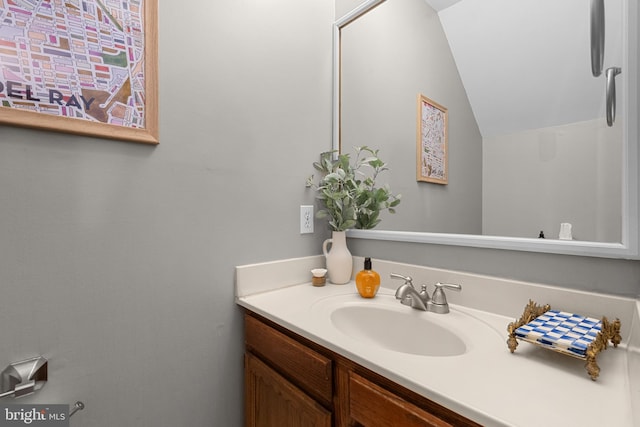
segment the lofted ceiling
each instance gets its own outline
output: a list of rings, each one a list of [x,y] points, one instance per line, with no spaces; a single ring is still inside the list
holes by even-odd
[[[445,9],[454,4],[457,3],[463,0],[425,0],[434,10],[439,11]]]
[[[437,11],[481,132],[484,137],[589,120],[604,116],[604,77],[593,78],[590,69],[589,3],[582,0],[424,0]],[[621,64],[621,7],[616,0],[606,1],[607,13],[607,43],[605,51],[605,67]]]

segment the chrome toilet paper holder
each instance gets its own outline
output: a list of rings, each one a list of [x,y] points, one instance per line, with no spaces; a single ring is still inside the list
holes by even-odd
[[[41,389],[48,380],[48,360],[41,356],[39,356],[10,364],[0,374],[0,398],[8,397],[12,396],[17,398],[31,394]],[[85,408],[85,404],[81,401],[77,401],[69,411],[69,418],[77,412]]]
[[[36,357],[13,363],[8,366],[0,374],[0,398],[12,396],[17,398],[31,394],[42,388],[47,381],[48,377],[48,360],[41,356]]]

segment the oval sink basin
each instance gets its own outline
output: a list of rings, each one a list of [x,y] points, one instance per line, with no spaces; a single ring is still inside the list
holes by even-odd
[[[393,351],[404,353],[427,356],[454,356],[464,354],[467,348],[463,340],[452,331],[429,320],[429,313],[421,312],[403,306],[397,305],[404,310],[370,304],[347,305],[336,308],[330,314],[331,321],[336,328],[353,339],[375,345]],[[432,314],[436,316],[444,316],[437,314]]]

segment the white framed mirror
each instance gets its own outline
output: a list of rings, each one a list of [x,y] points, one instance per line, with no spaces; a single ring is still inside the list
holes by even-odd
[[[447,203],[454,198],[451,194],[458,192],[458,199],[467,200],[471,199],[492,200],[483,189],[473,188],[477,184],[459,183],[456,188],[456,170],[464,161],[455,158],[455,149],[461,150],[462,140],[466,143],[473,137],[461,131],[456,119],[467,114],[477,121],[481,147],[490,145],[481,139],[503,124],[511,133],[520,120],[517,111],[511,116],[513,108],[473,108],[471,113],[454,108],[449,109],[450,120],[451,174],[450,184],[446,186],[412,183],[392,182],[392,188],[403,195],[403,201],[392,219],[387,214],[377,230],[348,230],[348,236],[354,238],[398,241],[576,255],[613,258],[639,259],[638,198],[639,194],[638,175],[639,154],[638,149],[638,29],[639,13],[637,4],[630,0],[606,0],[605,3],[616,2],[618,8],[621,22],[620,26],[609,25],[620,42],[618,57],[611,53],[614,49],[609,48],[608,62],[619,61],[622,72],[617,78],[617,121],[612,130],[602,130],[619,134],[618,148],[604,150],[618,162],[616,166],[605,166],[614,178],[615,188],[601,191],[605,196],[616,193],[618,198],[598,199],[595,206],[584,210],[597,210],[596,216],[602,216],[600,222],[613,230],[603,239],[585,232],[587,226],[577,229],[575,240],[559,240],[557,229],[545,229],[546,239],[537,238],[538,231],[547,227],[537,224],[530,226],[531,232],[520,234],[499,234],[492,231],[485,220],[476,218],[489,216],[482,209],[469,211],[478,213],[467,220],[465,226],[449,225],[438,228],[432,224],[425,230],[415,226],[404,227],[408,222],[401,217],[402,209],[415,209],[416,201],[443,207],[443,216],[456,217],[458,212],[466,212],[465,204]],[[403,112],[402,123],[385,124],[381,130],[373,130],[377,135],[386,133],[385,138],[404,145],[401,151],[397,146],[381,147],[375,143],[368,143],[371,139],[362,128],[362,123],[383,122],[380,117],[362,109],[348,110],[360,104],[344,97],[354,93],[351,87],[353,81],[368,81],[353,76],[352,62],[354,54],[349,32],[376,14],[386,13],[385,8],[401,0],[367,0],[340,18],[334,23],[334,110],[333,149],[348,152],[351,145],[370,145],[381,149],[381,157],[390,163],[392,176],[405,169],[410,170],[415,164],[415,158],[403,157],[396,153],[406,150],[415,156],[415,96],[420,92],[438,102],[447,96],[442,84],[438,85],[439,93],[429,81],[417,89],[410,89],[411,95],[399,101],[377,86],[361,88],[360,94],[380,93],[381,98],[363,102],[375,105],[390,103],[390,107]],[[451,21],[443,24],[445,19],[451,19],[453,7],[461,7],[465,2],[478,4],[472,0],[410,0],[429,8],[429,20],[420,26],[452,27]],[[404,70],[401,75],[390,75],[386,67],[366,58],[365,68],[357,69],[358,73],[380,74],[384,81],[405,81],[409,73],[427,75],[436,71],[424,68]],[[585,29],[585,73],[593,80],[604,97],[604,76],[596,80],[591,74],[588,44],[589,9],[587,4],[584,9]],[[393,25],[381,25],[373,38],[371,34],[363,38],[379,46],[392,41],[387,31],[392,31]],[[547,101],[547,119],[562,116],[555,107],[560,101]],[[477,103],[473,88],[464,88],[462,95],[469,95],[469,104]],[[568,86],[573,79],[557,71],[561,87]],[[545,67],[535,63],[527,69],[527,74],[536,75]],[[353,110],[367,118],[364,122],[346,123],[354,115]],[[499,89],[500,78],[491,79],[484,76],[487,86]],[[422,51],[415,50],[415,56],[425,56],[433,62],[440,60]],[[617,209],[608,218],[600,212],[612,206]],[[569,106],[566,110],[580,118],[578,108]],[[541,205],[546,202],[542,194],[530,194],[531,198],[539,197]],[[567,204],[575,203],[572,192],[567,192]],[[445,41],[453,51],[457,48],[454,40]],[[565,50],[560,58],[575,60]],[[491,181],[483,173],[477,181]],[[461,59],[455,58],[458,68],[464,68]],[[601,151],[589,154],[598,161]],[[365,58],[366,48],[356,50]],[[401,62],[396,59],[387,59],[392,65]],[[604,99],[599,107],[604,118]],[[485,117],[488,113],[496,113],[489,120]],[[407,128],[408,136],[399,136]],[[578,105],[585,105],[588,101],[580,100]],[[557,125],[556,123],[545,123],[547,127]],[[463,156],[468,156],[469,150],[465,149]],[[467,72],[458,70],[461,77]],[[548,15],[547,11],[542,11],[539,15]],[[399,103],[410,104],[399,108]],[[500,207],[500,201],[492,203]],[[379,108],[378,114],[386,110]],[[532,97],[529,104],[535,104]],[[527,96],[519,94],[521,99]]]

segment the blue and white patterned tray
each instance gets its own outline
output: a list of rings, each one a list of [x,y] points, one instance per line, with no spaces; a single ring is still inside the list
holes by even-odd
[[[569,354],[582,358],[586,358],[587,347],[594,341],[597,335],[601,331],[602,325],[601,320],[555,310],[550,310],[532,321],[516,329],[515,332],[516,337]]]

